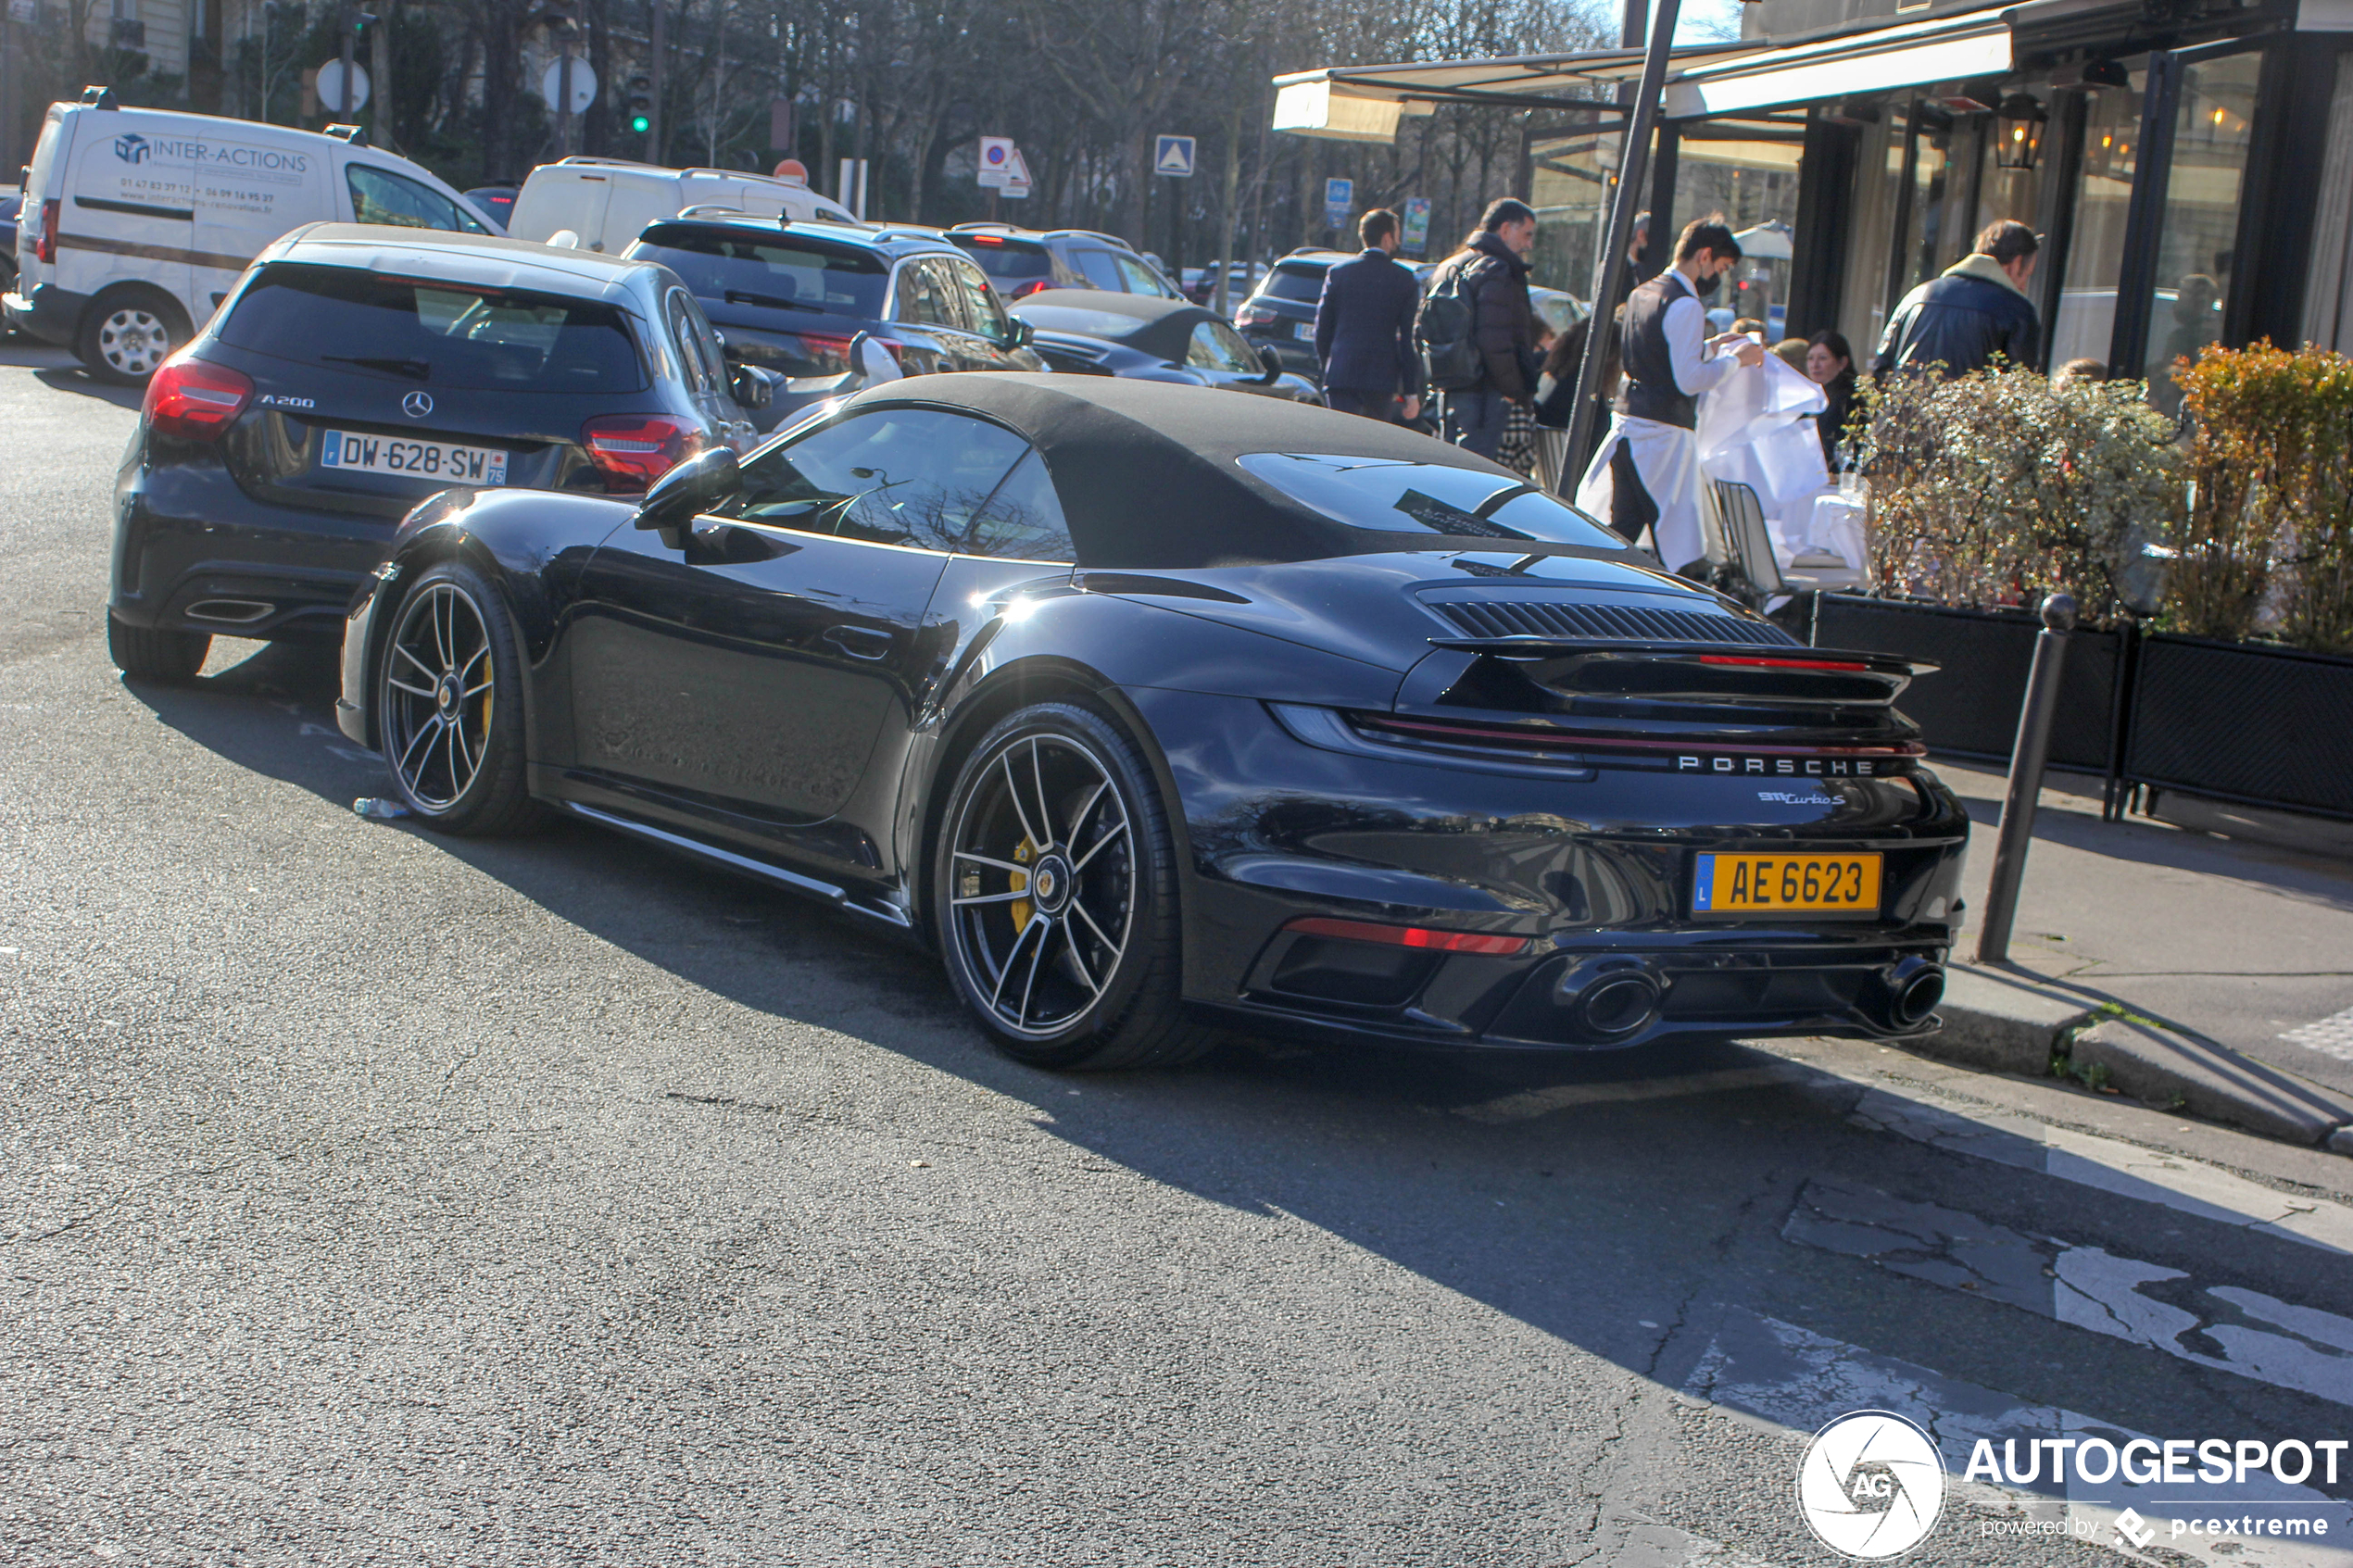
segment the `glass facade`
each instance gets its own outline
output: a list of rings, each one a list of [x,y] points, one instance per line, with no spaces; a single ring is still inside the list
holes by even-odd
[[[2074,224],[2056,318],[2048,333],[2047,360],[2054,368],[2077,358],[2092,358],[2107,366],[2110,350],[2130,195],[2138,163],[2137,143],[2143,117],[2147,77],[2145,56],[2129,63],[2129,86],[2101,89],[2088,97],[2081,167],[2076,176]]]
[[[2169,413],[2177,409],[2182,396],[2170,370],[2177,358],[2194,357],[2202,346],[2220,340],[2236,267],[2237,229],[2262,56],[2251,51],[2184,67],[2174,120],[2174,142],[2166,194],[2145,361],[2151,403]]]
[[[1753,122],[1733,126],[1689,126],[1680,143],[1675,201],[1677,226],[1713,213],[1721,213],[1736,234],[1749,232],[1743,263],[1727,279],[1710,308],[1719,326],[1740,318],[1762,322],[1768,344],[1783,337],[1791,254],[1794,242],[1804,137],[1802,122],[1780,126]]]

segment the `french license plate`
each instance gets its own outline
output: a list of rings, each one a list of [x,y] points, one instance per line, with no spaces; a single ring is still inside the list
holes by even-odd
[[[1315,337],[1315,323],[1311,321],[1297,321],[1292,324],[1292,332],[1295,339],[1304,342],[1313,342]]]
[[[456,484],[497,486],[506,483],[507,452],[450,444],[329,430],[322,434],[321,468],[409,475]]]
[[[1873,852],[1847,854],[1702,854],[1696,857],[1692,912],[1695,918],[1730,918],[1792,913],[1874,917],[1881,904],[1881,855]]]

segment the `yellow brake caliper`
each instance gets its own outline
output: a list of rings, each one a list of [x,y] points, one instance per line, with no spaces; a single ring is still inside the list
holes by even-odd
[[[1032,903],[1026,898],[1011,901],[1009,911],[1017,934],[1026,928],[1033,912]],[[963,875],[959,887],[960,896],[966,898],[978,897],[982,889],[979,872],[968,870]],[[1038,853],[1031,839],[1026,834],[1013,853],[1014,859],[1026,865]],[[1016,869],[1009,872],[1009,891],[1019,893],[1028,886],[1028,872]]]

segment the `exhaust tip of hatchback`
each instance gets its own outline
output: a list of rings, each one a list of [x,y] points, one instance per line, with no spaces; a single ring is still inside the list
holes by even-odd
[[[1881,979],[1886,1020],[1899,1029],[1912,1029],[1926,1022],[1944,997],[1946,980],[1944,967],[1917,956],[1904,959],[1885,972]]]
[[[250,624],[263,620],[274,613],[275,606],[265,602],[218,598],[202,600],[188,606],[183,613],[187,619],[235,625]]]

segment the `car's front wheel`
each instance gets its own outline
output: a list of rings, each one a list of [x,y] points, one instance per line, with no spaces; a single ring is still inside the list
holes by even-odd
[[[1216,1036],[1185,1016],[1179,996],[1181,960],[1176,860],[1166,817],[1147,761],[1134,741],[1100,714],[1077,705],[1050,702],[1021,709],[994,726],[960,768],[934,856],[933,907],[950,979],[1002,1050],[1024,1062],[1063,1070],[1167,1066],[1200,1054]]]
[[[453,834],[486,835],[515,832],[531,825],[539,812],[526,787],[522,659],[519,641],[502,600],[480,573],[461,562],[446,562],[423,572],[400,600],[378,671],[377,709],[381,742],[399,798],[430,827]]]

